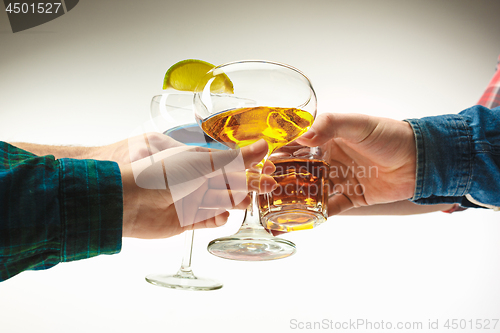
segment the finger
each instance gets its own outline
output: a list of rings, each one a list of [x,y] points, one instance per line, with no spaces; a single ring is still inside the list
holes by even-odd
[[[201,222],[198,222],[192,225],[192,229],[213,228],[218,227],[224,225],[227,221],[230,213],[225,210],[201,209],[197,211],[196,219]]]
[[[230,214],[230,213],[226,211],[219,214],[218,214],[212,219],[213,223],[205,223],[206,228],[214,228],[222,226],[226,223]]]
[[[266,160],[266,162],[264,164],[262,171],[263,174],[271,174],[276,171],[276,168],[273,162],[269,160]]]
[[[244,171],[243,161],[240,157],[241,163],[230,163],[236,159],[240,152],[234,151],[216,151],[212,152],[205,148],[190,146],[183,146],[165,150],[152,156],[153,160],[158,163],[163,163],[165,167],[165,174],[167,178],[169,187],[176,185],[180,185],[189,187],[184,189],[186,193],[189,193],[188,189],[209,178],[222,174],[224,165],[240,164],[239,170]],[[196,184],[191,183],[196,180]]]
[[[177,212],[178,202],[182,203],[180,206],[182,210],[182,221],[180,217],[179,219],[182,227],[189,224],[193,224],[198,222],[202,220],[197,220],[197,212],[203,201],[204,196],[208,189],[208,184],[204,184],[203,186],[197,189],[190,194],[182,200],[176,201],[175,205]]]
[[[168,149],[173,147],[184,146],[185,144],[179,141],[178,141],[171,137],[164,134],[154,132],[150,132],[145,134],[146,139],[147,143],[151,150],[155,153],[163,150]]]
[[[268,150],[267,144],[264,140],[260,140],[252,145],[240,149],[224,150],[207,149],[199,147],[187,146],[170,149],[165,150],[153,156],[154,161],[168,159],[168,163],[166,163],[167,171],[167,175],[186,175],[191,179],[202,177],[210,178],[221,174],[223,168],[225,173],[236,172],[241,172],[258,163],[264,158]],[[183,176],[178,180],[171,176],[169,180],[169,184],[177,184],[185,180]],[[269,164],[268,171],[271,166]]]
[[[201,207],[208,209],[212,208],[237,209],[245,209],[250,203],[250,198],[247,192],[239,192],[224,190],[215,190],[211,189],[207,191],[201,204]]]
[[[251,174],[247,174],[247,185],[248,191],[253,191],[262,194],[271,192],[278,187],[276,180],[272,177],[268,175]]]
[[[264,159],[268,151],[268,143],[262,139],[248,146],[241,148],[241,152],[243,156],[244,164],[246,169],[253,167]]]
[[[309,131],[296,140],[298,143],[309,146],[316,146],[321,145],[333,138],[341,138],[345,140],[358,143],[362,141],[371,134],[379,122],[379,118],[360,114],[345,114],[323,113],[318,116]]]
[[[231,173],[226,173],[224,169],[220,174],[208,180],[210,189],[225,189],[235,191],[239,191],[248,192],[247,184],[247,180],[245,172]]]
[[[232,209],[238,204],[245,200],[247,196],[247,192],[240,192],[228,190],[226,189],[222,190],[218,190],[210,189],[205,194],[202,201],[200,206],[204,208],[217,208]]]
[[[239,172],[254,167],[264,159],[268,151],[268,143],[263,139],[240,149],[233,149],[225,151],[219,150],[212,150],[212,154],[211,157],[214,171],[223,168],[228,172]],[[270,173],[274,172],[274,166],[271,162],[267,162],[263,165],[266,167],[266,173]]]
[[[353,208],[354,206],[352,202],[345,194],[341,193],[339,194],[334,194],[329,198],[328,203],[328,215],[331,216],[336,215],[349,209]]]
[[[244,199],[240,202],[234,205],[233,209],[240,210],[244,210],[249,206],[251,202],[251,198],[248,192]]]
[[[256,181],[251,181],[247,183],[247,177],[245,173],[241,172],[239,173],[233,173],[227,174],[223,173],[215,177],[209,179],[209,187],[212,189],[226,189],[234,191],[244,191],[242,192],[256,191],[260,193],[268,193],[274,190],[277,186],[277,182],[272,176],[263,174],[264,175],[260,175]]]
[[[265,193],[269,193],[271,192],[278,187],[276,180],[272,177],[268,175],[261,175],[260,178],[259,188],[253,188],[252,186],[252,182],[249,182],[249,186],[248,187],[250,191],[256,191],[261,194]]]
[[[245,166],[242,152],[238,149],[225,150],[221,150],[211,149],[209,153],[209,157],[212,174],[207,174],[206,177],[210,178],[220,174],[222,170],[224,173],[237,172],[243,172],[246,168]]]

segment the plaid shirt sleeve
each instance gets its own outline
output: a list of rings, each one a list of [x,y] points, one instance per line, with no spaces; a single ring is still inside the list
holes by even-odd
[[[117,254],[121,249],[123,205],[121,175],[116,162],[89,160],[63,159],[55,160],[53,156],[38,156],[0,141],[0,281],[5,280],[25,270],[38,270],[52,267],[60,262],[89,258],[101,254]]]
[[[496,71],[494,75],[483,94],[477,103],[479,105],[481,105],[491,109],[500,106],[500,57],[499,55]]]

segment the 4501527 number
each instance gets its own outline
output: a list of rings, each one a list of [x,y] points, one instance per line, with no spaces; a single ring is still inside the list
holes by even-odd
[[[467,329],[486,330],[491,329],[495,329],[499,323],[499,319],[476,319],[475,321],[471,319],[468,320],[464,319],[449,319],[445,321],[444,328],[454,330],[461,329],[459,330]]]
[[[6,8],[6,12],[16,14],[21,13],[25,14],[29,13],[48,14],[58,13],[61,7],[61,3],[41,3],[33,4],[35,3],[30,4],[26,3],[9,3]]]

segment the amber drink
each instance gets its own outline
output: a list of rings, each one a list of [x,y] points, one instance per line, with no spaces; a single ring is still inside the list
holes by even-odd
[[[201,125],[205,133],[217,141],[225,144],[231,148],[240,148],[251,144],[263,138],[269,144],[269,152],[272,153],[275,149],[283,146],[289,143],[307,131],[312,124],[314,117],[309,113],[299,109],[291,108],[269,107],[251,107],[231,110],[217,114],[203,121]]]
[[[262,222],[267,229],[282,231],[290,231],[310,229],[326,221],[327,216],[328,182],[329,165],[324,160],[324,151],[319,147],[310,148],[294,144],[278,149],[269,159],[275,164],[276,170],[272,175],[279,185],[272,193],[260,195],[259,202]]]

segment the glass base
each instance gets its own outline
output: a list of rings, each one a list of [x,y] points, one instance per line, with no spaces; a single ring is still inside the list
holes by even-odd
[[[301,209],[290,209],[288,210],[283,210],[269,213],[262,217],[263,225],[270,230],[282,231],[287,232],[311,229],[320,224],[324,223],[326,219],[324,215],[318,212]]]
[[[146,276],[146,281],[154,285],[164,287],[175,289],[203,291],[214,290],[220,289],[223,285],[219,281],[212,279],[196,277],[192,272],[185,272],[179,271],[178,273],[173,275],[161,274],[154,274]]]
[[[210,242],[207,249],[212,254],[219,257],[232,260],[253,261],[259,261],[279,259],[293,255],[296,251],[295,244],[287,240],[270,236],[268,237],[251,237],[253,238],[240,237],[237,235],[232,236],[216,239]]]

